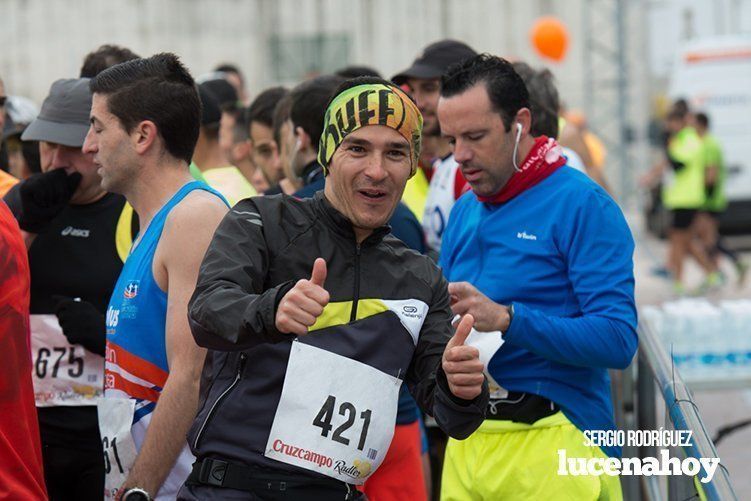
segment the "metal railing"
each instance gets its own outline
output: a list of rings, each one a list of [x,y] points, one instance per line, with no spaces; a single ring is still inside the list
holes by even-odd
[[[719,457],[715,447],[705,427],[691,393],[663,347],[659,338],[646,321],[639,324],[639,339],[638,362],[616,378],[619,382],[615,385],[616,417],[620,429],[645,430],[657,430],[659,397],[665,408],[665,428],[692,431],[691,444],[670,451],[672,458],[680,454],[688,458],[710,458]],[[667,476],[667,482],[661,482],[658,476],[621,476],[624,495],[626,500],[681,501],[692,499],[723,500],[737,500],[736,495],[731,484],[727,469],[720,463],[712,479],[706,483],[699,483],[689,476]],[[624,457],[657,457],[657,447],[624,447]],[[707,475],[702,465],[698,478]]]

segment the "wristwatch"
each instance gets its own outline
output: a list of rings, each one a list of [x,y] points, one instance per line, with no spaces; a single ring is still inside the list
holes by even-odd
[[[125,491],[121,497],[121,501],[152,501],[152,499],[148,492],[141,488],[137,487],[132,487]]]
[[[512,321],[513,321],[514,313],[514,305],[515,304],[511,303],[508,309],[509,315],[509,324],[507,328],[508,331],[508,327],[509,329]]]

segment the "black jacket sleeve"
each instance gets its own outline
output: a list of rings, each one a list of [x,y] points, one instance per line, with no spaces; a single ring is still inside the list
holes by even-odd
[[[489,398],[487,380],[483,384],[482,394],[470,401],[458,398],[450,392],[445,374],[441,366],[443,353],[448,342],[453,334],[452,320],[447,283],[440,273],[436,273],[435,282],[432,287],[433,291],[433,298],[421,331],[413,360],[408,372],[406,381],[411,393],[422,410],[434,417],[440,428],[452,438],[465,439],[475,431],[484,420]]]
[[[294,284],[290,282],[265,289],[265,280],[269,264],[269,255],[260,213],[255,203],[249,198],[237,204],[225,217],[216,230],[200,268],[197,285],[189,304],[189,322],[196,344],[210,349],[226,351],[245,350],[261,343],[276,342],[289,338],[287,334],[280,333],[275,326],[276,309],[280,300]]]

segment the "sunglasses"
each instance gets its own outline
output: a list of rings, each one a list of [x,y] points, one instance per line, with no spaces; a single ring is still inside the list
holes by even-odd
[[[3,107],[6,103],[7,100],[7,96],[0,96],[0,107]]]

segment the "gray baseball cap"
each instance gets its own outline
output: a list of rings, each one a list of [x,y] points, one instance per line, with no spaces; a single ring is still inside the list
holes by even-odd
[[[89,78],[80,78],[78,79],[61,79],[54,82],[37,118],[26,128],[21,137],[22,140],[28,140],[45,141],[73,147],[82,147],[90,125],[89,119],[92,102],[92,94],[89,88]]]

